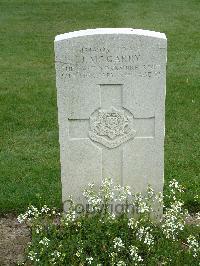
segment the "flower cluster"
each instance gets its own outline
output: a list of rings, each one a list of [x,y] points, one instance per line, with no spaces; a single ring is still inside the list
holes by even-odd
[[[132,229],[136,229],[139,223],[139,221],[132,217],[133,218],[129,218],[128,223],[128,227]]]
[[[123,187],[119,185],[115,186],[114,185],[115,201],[117,201],[121,202],[128,201],[131,196],[132,195],[130,186],[125,186]]]
[[[137,237],[139,241],[143,241],[143,243],[149,246],[149,247],[153,245],[154,245],[154,238],[152,234],[152,229],[150,227],[146,227],[146,228],[143,226],[141,226],[141,228],[140,226],[136,232],[136,237]]]
[[[32,261],[39,262],[38,254],[36,252],[32,251],[30,251],[27,256],[29,260],[30,259]]]
[[[75,255],[78,257],[80,257],[83,251],[83,249],[79,247]]]
[[[164,235],[165,233],[166,238],[174,240],[176,239],[180,231],[182,231],[184,228],[186,217],[188,213],[182,209],[183,203],[179,201],[176,201],[171,204],[170,208],[167,208],[165,213],[163,216],[163,222],[162,227]]]
[[[94,191],[94,185],[93,183],[88,185],[89,187],[89,188],[84,190],[83,195],[86,199],[89,205],[90,209],[90,211],[100,211],[101,209],[102,200],[99,194]]]
[[[184,188],[179,184],[177,180],[173,179],[169,182],[170,193],[171,194],[167,196],[172,199],[174,201],[178,200],[177,199],[177,195],[180,195],[178,194],[184,192]]]
[[[17,218],[18,222],[21,223],[29,223],[33,222],[39,218],[47,216],[59,216],[60,214],[60,213],[55,211],[55,208],[51,209],[45,205],[40,209],[40,210],[32,205],[30,206],[29,206],[27,210],[24,214],[20,214]],[[38,231],[40,226],[38,224]]]
[[[132,260],[132,261],[134,264],[135,265],[136,265],[144,260],[142,258],[139,254],[138,256],[139,249],[135,246],[131,245],[129,251],[130,249],[130,253]]]
[[[123,241],[122,243],[122,239],[118,237],[117,237],[113,240],[114,246],[114,250],[115,248],[118,252],[119,251],[123,248],[125,247]]]
[[[39,217],[40,213],[38,209],[35,207],[31,205],[32,206],[28,207],[28,209],[24,214],[20,214],[17,218],[18,222],[21,223],[27,222],[31,222],[32,219],[37,219],[35,218]]]
[[[39,244],[41,244],[45,246],[48,246],[50,241],[47,237],[44,237],[43,239],[39,241]]]
[[[87,259],[86,257],[86,262],[89,264],[91,264],[93,260],[93,257],[88,257]]]
[[[73,223],[76,219],[76,212],[74,211],[69,211],[64,214],[63,215],[61,221],[61,223],[67,226],[71,223]]]
[[[64,256],[63,255],[62,253],[57,250],[55,250],[55,251],[51,253],[50,263],[51,262],[53,264],[59,264],[59,262],[62,262]]]
[[[120,260],[121,261],[118,261],[116,265],[119,266],[126,266],[126,263],[124,261]]]
[[[104,199],[104,202],[109,204],[113,200],[114,196],[113,187],[113,180],[111,178],[107,178],[102,180],[102,184],[100,188],[100,194],[102,199]]]
[[[193,257],[197,257],[198,255],[199,253],[200,255],[200,245],[197,240],[194,236],[190,235],[187,239],[188,246],[189,248],[189,252],[192,253]]]
[[[146,213],[150,213],[151,209],[149,202],[145,198],[141,193],[137,193],[135,196],[134,203],[136,207],[137,213],[142,214]]]

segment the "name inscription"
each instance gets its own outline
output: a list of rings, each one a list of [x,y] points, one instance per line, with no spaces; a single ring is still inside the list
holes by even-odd
[[[99,47],[93,48],[89,47],[82,47],[77,54],[73,56],[73,59],[68,58],[68,62],[57,62],[61,64],[61,73],[62,77],[67,78],[78,78],[76,77],[85,78],[97,78],[100,76],[112,77],[119,76],[127,76],[134,75],[149,78],[156,77],[156,78],[160,77],[161,73],[161,66],[158,64],[144,64],[144,58],[142,58],[140,51],[126,51],[121,48],[121,54],[116,54],[116,52],[111,50],[104,47]]]

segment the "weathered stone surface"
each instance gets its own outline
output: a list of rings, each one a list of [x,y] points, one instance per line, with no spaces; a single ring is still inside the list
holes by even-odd
[[[143,191],[149,183],[158,191],[162,191],[163,186],[164,164],[165,105],[166,56],[167,44],[165,34],[151,31],[128,29],[96,29],[92,30],[84,30],[55,36],[56,81],[57,87],[61,165],[63,203],[71,195],[79,202],[82,189],[91,181],[98,185],[103,177],[112,177],[117,184],[129,185],[137,191]]]

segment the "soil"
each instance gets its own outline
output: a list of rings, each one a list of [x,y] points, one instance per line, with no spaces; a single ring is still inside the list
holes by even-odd
[[[0,218],[0,264],[1,266],[8,265],[17,265],[17,262],[23,261],[25,248],[30,240],[30,234],[28,229],[25,225],[21,224],[19,224],[16,217],[12,215],[7,215],[4,217]]]

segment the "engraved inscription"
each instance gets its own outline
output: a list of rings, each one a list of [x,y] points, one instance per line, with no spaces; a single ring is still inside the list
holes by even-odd
[[[139,60],[140,56],[140,54],[136,54],[132,55],[115,55],[117,56],[111,55],[102,55],[86,56],[82,56],[80,60],[80,62],[94,63],[98,64],[99,63],[133,63]]]
[[[131,139],[135,136],[136,132],[130,127],[130,121],[131,117],[128,117],[123,110],[118,110],[113,107],[112,107],[108,110],[103,110],[101,109],[94,112],[90,118],[90,127],[89,136],[92,140],[102,144],[103,145],[109,148],[114,148],[127,141]]]
[[[71,79],[72,78],[96,78],[100,77],[137,76],[150,79],[151,78],[159,78],[161,75],[161,71],[162,65],[155,63],[150,64],[144,61],[144,56],[141,51],[138,47],[131,47],[127,50],[122,45],[117,52],[110,47],[85,47],[79,48],[76,54],[72,58],[70,54],[66,62],[56,61],[61,64],[61,73],[62,77]]]
[[[131,75],[147,78],[154,78],[152,77],[159,78],[161,75],[161,65],[153,64],[129,64],[114,65],[116,64],[110,65],[103,65],[105,66],[97,65],[87,65],[81,66],[79,65],[75,67],[76,66],[68,66],[67,63],[62,63],[62,73],[61,75],[67,78],[77,77],[84,78],[91,78],[106,77],[127,76],[133,76]]]

